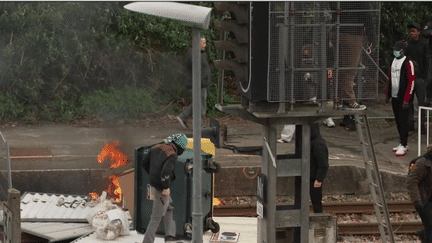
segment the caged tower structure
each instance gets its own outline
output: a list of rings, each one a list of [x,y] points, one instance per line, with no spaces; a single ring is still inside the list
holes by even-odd
[[[292,242],[313,242],[309,234],[309,181],[310,125],[315,122],[333,116],[354,115],[355,117],[372,196],[375,203],[375,209],[383,242],[394,242],[382,185],[378,170],[366,115],[368,110],[346,110],[342,108],[344,102],[372,100],[378,97],[378,55],[380,2],[301,2],[214,2],[215,12],[222,18],[214,24],[220,32],[220,40],[213,43],[220,52],[219,60],[215,61],[215,66],[220,70],[219,83],[218,110],[262,124],[263,146],[261,173],[258,182],[258,242],[276,242],[276,231],[292,228]],[[297,125],[294,154],[278,154],[276,150],[276,125],[293,124]],[[295,182],[294,205],[282,207],[276,205],[276,196],[277,178],[293,177]],[[241,105],[224,105],[222,98],[225,72],[233,73],[237,83],[238,91],[242,98]]]

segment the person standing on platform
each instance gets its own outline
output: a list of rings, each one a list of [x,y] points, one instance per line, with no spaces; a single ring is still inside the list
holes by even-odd
[[[404,55],[404,43],[401,41],[397,41],[393,47],[393,52],[394,58],[390,65],[388,76],[389,77],[387,91],[386,102],[387,104],[391,98],[392,109],[395,117],[400,143],[398,146],[392,149],[396,156],[404,156],[408,150],[408,118],[409,102],[412,102],[413,96],[413,91],[415,83],[415,72],[414,63],[409,58]]]
[[[410,41],[404,42],[405,48],[405,54],[408,58],[414,62],[415,66],[416,79],[415,80],[414,94],[416,95],[418,102],[418,106],[425,106],[426,102],[425,94],[426,90],[425,81],[427,79],[428,69],[428,47],[427,43],[420,38],[420,34],[421,28],[420,24],[414,22],[409,24],[408,25],[410,36]],[[409,127],[409,131],[415,131],[414,120],[414,102],[409,103],[409,118],[408,123]],[[421,114],[421,122],[420,126],[422,135],[426,133],[425,123],[426,119],[425,110]],[[420,116],[418,119],[420,120]]]
[[[310,147],[311,145],[310,166],[310,195],[314,213],[322,213],[322,188],[323,182],[326,177],[328,170],[329,166],[328,159],[328,148],[325,141],[320,134],[320,129],[319,124],[320,123],[316,122],[311,125],[311,140]]]
[[[152,147],[148,153],[144,157],[142,161],[142,165],[144,169],[149,175],[149,185],[154,193],[152,213],[150,221],[145,233],[143,243],[154,243],[156,232],[161,222],[162,218],[164,218],[165,233],[165,242],[172,241],[177,241],[176,234],[176,225],[173,216],[173,208],[172,203],[173,201],[170,195],[170,187],[175,179],[175,175],[174,173],[176,162],[187,146],[188,140],[185,134],[180,133],[178,134],[173,134],[166,138],[163,144],[158,144]]]

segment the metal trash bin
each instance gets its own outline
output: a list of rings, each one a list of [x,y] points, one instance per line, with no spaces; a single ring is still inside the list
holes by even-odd
[[[193,149],[186,148],[184,152],[178,159],[175,169],[176,178],[171,188],[171,196],[173,200],[174,214],[174,219],[176,223],[176,228],[177,236],[191,237],[192,231],[192,210],[193,166]],[[147,185],[149,182],[149,177],[141,165],[142,158],[153,145],[136,148],[135,151],[135,210],[134,225],[137,232],[145,233],[147,227],[151,217],[153,202],[146,197],[147,191]],[[213,213],[213,183],[214,173],[219,172],[220,168],[219,164],[213,161],[213,155],[208,153],[201,152],[202,172],[202,192],[203,228],[204,232],[210,230],[214,233],[219,232],[219,224],[213,221],[212,217]],[[163,219],[157,233],[163,235],[165,234]]]

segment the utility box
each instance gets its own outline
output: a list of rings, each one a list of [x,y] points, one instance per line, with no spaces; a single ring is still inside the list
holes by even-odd
[[[318,213],[318,214],[310,214],[309,242],[320,243],[337,243],[337,223],[335,218],[331,215]]]

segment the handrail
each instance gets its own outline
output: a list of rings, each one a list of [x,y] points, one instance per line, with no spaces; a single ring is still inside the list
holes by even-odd
[[[8,143],[1,132],[0,131],[0,135],[2,139],[4,144],[4,148],[6,149],[6,154],[7,154],[6,158],[7,168],[7,175],[8,185],[8,189],[12,189],[12,182],[11,167],[10,158],[9,147]]]
[[[429,146],[429,122],[430,124],[429,117],[429,113],[432,109],[431,107],[419,106],[418,105],[419,110],[418,108],[418,156],[422,155],[421,154],[421,125],[423,122],[421,119],[421,111],[424,110],[425,110],[426,114],[426,146]]]

